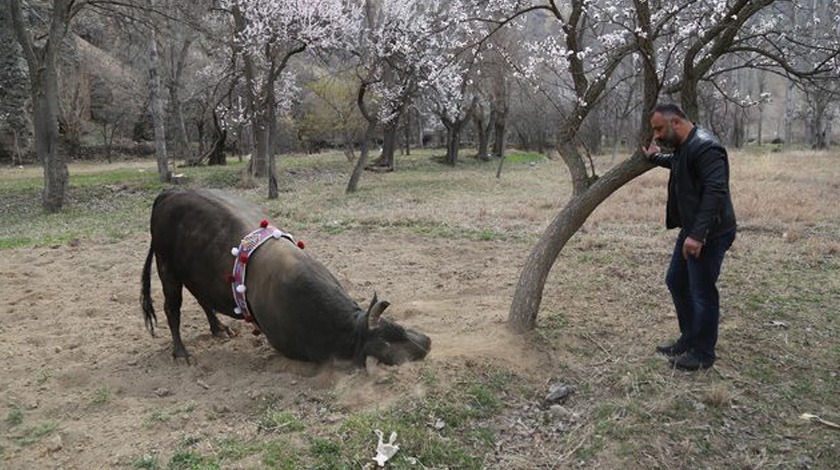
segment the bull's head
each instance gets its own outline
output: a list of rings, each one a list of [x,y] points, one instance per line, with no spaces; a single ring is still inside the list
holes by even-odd
[[[375,293],[367,312],[367,321],[368,329],[364,349],[365,355],[374,357],[384,364],[391,365],[397,365],[409,361],[421,360],[429,353],[431,345],[431,339],[424,334],[402,326],[381,316],[384,311],[390,304],[386,301],[379,301]]]

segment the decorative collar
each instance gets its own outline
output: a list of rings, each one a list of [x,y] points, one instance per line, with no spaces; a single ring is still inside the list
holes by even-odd
[[[247,289],[245,284],[246,270],[247,264],[250,258],[259,247],[268,240],[284,238],[290,241],[301,249],[306,245],[301,241],[296,241],[292,235],[270,225],[267,220],[263,219],[259,228],[251,232],[242,239],[238,247],[233,247],[230,252],[235,258],[232,274],[228,276],[228,280],[231,284],[235,305],[233,317],[239,319],[243,319],[247,322],[256,324],[255,319],[249,309],[246,294]],[[259,329],[255,329],[253,334],[259,334]]]

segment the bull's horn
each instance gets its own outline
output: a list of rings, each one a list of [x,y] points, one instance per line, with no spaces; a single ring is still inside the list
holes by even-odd
[[[372,302],[367,313],[368,325],[369,329],[373,329],[378,327],[380,322],[381,316],[384,311],[391,304],[387,301],[377,301],[375,297]]]
[[[376,292],[374,292],[373,296],[370,303],[367,311],[368,313],[369,314],[372,309],[377,302],[378,302],[378,298]]]

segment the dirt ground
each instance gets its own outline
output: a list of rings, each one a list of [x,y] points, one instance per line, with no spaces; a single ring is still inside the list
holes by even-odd
[[[67,246],[4,251],[0,269],[0,347],[0,391],[6,406],[22,406],[29,423],[54,422],[57,430],[34,444],[6,450],[9,469],[129,467],[136,456],[170,447],[189,432],[187,416],[150,427],[149,416],[190,406],[221,417],[203,424],[205,434],[246,437],[256,431],[248,417],[260,396],[280,394],[290,406],[303,406],[299,397],[328,392],[348,411],[378,406],[403,394],[422,394],[417,363],[397,368],[398,383],[381,384],[376,370],[361,373],[342,363],[318,367],[286,359],[275,352],[262,337],[253,337],[247,324],[223,317],[240,335],[225,341],[211,336],[203,314],[190,295],[185,296],[182,333],[196,364],[173,363],[170,336],[162,315],[156,339],[144,330],[139,302],[140,274],[149,239],[140,237],[116,243],[96,244],[84,241]],[[493,242],[458,242],[458,246],[411,235],[318,235],[317,240],[296,234],[309,242],[306,250],[326,264],[361,305],[375,290],[392,304],[387,313],[401,323],[418,329],[433,337],[433,349],[427,360],[443,364],[469,357],[471,361],[501,362],[522,371],[539,368],[540,355],[527,347],[521,338],[508,334],[503,325],[522,253],[510,247],[495,250]],[[163,311],[158,279],[153,273],[153,295],[157,309]]]

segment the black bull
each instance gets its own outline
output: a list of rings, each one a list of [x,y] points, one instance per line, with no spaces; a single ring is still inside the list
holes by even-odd
[[[247,261],[246,290],[247,303],[255,322],[273,347],[285,356],[293,359],[322,363],[330,359],[350,360],[362,368],[368,355],[390,365],[423,359],[429,351],[432,340],[427,336],[381,317],[389,302],[373,300],[366,313],[348,296],[328,269],[286,238],[269,240],[259,247]],[[147,327],[153,335],[156,322],[150,291],[151,262],[155,258],[165,300],[164,308],[172,337],[174,357],[190,357],[179,334],[183,286],[195,297],[207,316],[213,335],[232,334],[231,330],[219,321],[216,312],[235,317],[235,302],[229,277],[235,260],[230,249],[239,245],[242,238],[260,226],[262,215],[252,204],[215,191],[166,190],[155,199],[151,216],[151,243],[143,270],[141,301]]]

